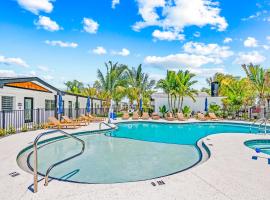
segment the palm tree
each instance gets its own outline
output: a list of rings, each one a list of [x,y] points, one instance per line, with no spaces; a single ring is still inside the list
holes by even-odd
[[[145,97],[146,98],[150,98],[149,93],[149,91],[151,91],[155,84],[155,81],[149,79],[149,75],[147,73],[143,73],[142,70],[142,66],[141,64],[136,68],[128,69],[126,75],[126,80],[129,88],[128,95],[129,96],[133,95],[134,96],[137,103],[137,109],[139,106],[140,98],[144,98],[142,99],[147,102],[147,100],[144,100]]]
[[[168,69],[165,79],[160,79],[157,83],[156,87],[161,89],[167,94],[169,111],[172,111],[172,99],[176,92],[175,91],[175,87],[176,83],[175,79],[176,75],[175,71],[169,71]]]
[[[242,67],[244,70],[246,74],[249,79],[253,84],[258,94],[259,98],[259,102],[261,106],[264,106],[267,95],[269,92],[269,88],[270,84],[269,78],[270,76],[269,71],[264,70],[263,68],[258,65],[253,65],[252,63],[248,65],[243,64]]]
[[[95,83],[94,86],[99,92],[103,91],[105,98],[106,96],[107,105],[110,105],[110,101],[115,95],[116,89],[118,86],[122,86],[125,85],[124,72],[126,71],[127,67],[123,65],[119,65],[118,63],[113,63],[110,61],[107,63],[105,63],[106,70],[106,74],[104,74],[99,70],[97,71],[97,75],[98,79]]]
[[[191,73],[187,70],[185,71],[179,70],[177,74],[176,75],[176,89],[178,97],[178,110],[182,110],[183,104],[183,100],[184,96],[188,96],[189,97],[195,102],[194,94],[195,95],[197,94],[197,90],[193,89],[192,86],[198,82],[196,80],[192,80],[195,75],[196,74]]]
[[[92,97],[96,97],[97,95],[97,89],[94,87],[89,86],[91,85],[87,85],[87,87],[83,89],[82,94],[86,96]]]

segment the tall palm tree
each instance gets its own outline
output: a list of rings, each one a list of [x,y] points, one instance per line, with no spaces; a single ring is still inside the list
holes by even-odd
[[[98,91],[103,91],[101,92],[106,93],[106,100],[108,105],[110,104],[109,102],[113,97],[117,87],[125,85],[124,73],[127,69],[128,68],[124,65],[120,65],[117,63],[113,63],[110,61],[107,63],[105,63],[106,71],[106,73],[104,74],[99,70],[98,69],[97,74],[98,79],[95,83],[94,86]]]
[[[161,89],[167,94],[167,98],[168,102],[169,111],[172,111],[172,102],[173,96],[175,93],[175,86],[176,82],[175,79],[176,75],[175,71],[172,71],[168,70],[166,75],[165,79],[160,79],[157,83],[156,87]]]
[[[129,86],[130,94],[133,94],[135,97],[137,104],[137,109],[139,106],[140,98],[145,98],[148,96],[143,94],[148,93],[148,91],[152,90],[155,84],[155,81],[150,79],[148,74],[142,72],[142,66],[141,64],[136,68],[128,69],[126,74],[126,78],[128,86]]]
[[[183,104],[183,100],[184,96],[187,96],[190,97],[194,102],[195,100],[194,94],[195,95],[197,94],[197,90],[196,90],[191,87],[199,81],[195,80],[192,80],[195,75],[196,74],[191,73],[187,70],[185,71],[179,70],[177,74],[176,75],[176,89],[178,96],[179,99],[178,104],[178,110],[182,110]]]
[[[258,93],[260,105],[264,106],[267,95],[269,92],[270,81],[269,80],[269,71],[264,70],[260,65],[253,65],[252,63],[248,65],[243,64],[242,67],[244,70],[246,74],[249,79],[253,84],[257,93]]]
[[[97,89],[93,87],[92,87],[89,85],[87,85],[87,87],[83,89],[82,94],[86,96],[92,97],[96,97],[97,95]]]

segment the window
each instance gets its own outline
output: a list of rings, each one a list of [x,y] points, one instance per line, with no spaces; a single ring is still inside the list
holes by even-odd
[[[14,101],[14,97],[10,96],[2,96],[2,110],[5,111],[9,111],[13,110]]]
[[[45,100],[45,110],[55,110],[55,100]]]

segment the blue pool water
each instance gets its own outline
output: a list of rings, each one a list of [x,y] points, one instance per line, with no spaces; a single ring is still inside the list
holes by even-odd
[[[249,133],[249,126],[241,124],[219,123],[210,123],[174,124],[139,122],[131,123],[120,123],[117,130],[95,133],[92,132],[79,134],[76,136],[85,141],[86,145],[85,151],[82,155],[60,165],[54,168],[51,172],[51,177],[63,180],[84,183],[114,183],[144,180],[160,177],[179,172],[187,169],[197,164],[201,158],[201,153],[196,144],[198,140],[210,134],[225,133]],[[39,173],[44,174],[47,168],[52,164],[80,152],[80,143],[71,139],[65,138],[53,141],[49,141],[38,150],[39,156],[38,169]],[[33,156],[31,153],[28,158],[29,165],[32,166],[33,160]],[[24,152],[18,157],[29,154],[33,149],[29,149]],[[254,128],[252,132],[258,132]]]
[[[257,148],[259,148],[262,153],[269,154],[270,156],[270,140],[249,140],[251,141],[247,141],[246,140],[245,145],[255,150]]]

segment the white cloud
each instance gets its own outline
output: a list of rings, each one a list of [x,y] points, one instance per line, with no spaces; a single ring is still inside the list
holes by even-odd
[[[92,50],[92,51],[94,54],[101,55],[107,54],[107,50],[103,47],[101,46],[99,46]]]
[[[18,4],[25,9],[35,14],[37,14],[41,11],[48,13],[52,12],[53,8],[53,6],[51,2],[55,0],[17,0]]]
[[[152,35],[155,39],[162,40],[166,40],[170,41],[177,40],[184,40],[185,38],[186,37],[182,34],[177,33],[179,32],[165,31],[155,30],[152,34]]]
[[[214,63],[217,64],[217,60],[213,58],[211,58],[207,56],[199,55],[195,55],[183,53],[178,53],[180,54],[173,54],[165,56],[147,56],[144,60],[145,63],[157,66],[162,66],[166,68],[173,68],[181,66],[201,67],[202,65],[210,63]]]
[[[240,52],[234,62],[238,64],[247,64],[251,63],[255,64],[259,64],[265,61],[266,58],[258,52],[256,51],[251,51],[253,52],[246,53]]]
[[[225,71],[223,67],[217,67],[215,68],[187,68],[187,70],[188,70],[192,73],[196,74],[197,76],[207,78],[214,75],[216,73],[225,73]]]
[[[49,68],[45,66],[38,66],[37,68],[42,71],[44,72],[48,72],[49,70]]]
[[[114,55],[127,56],[131,53],[130,52],[128,49],[124,48],[120,51],[112,51],[111,53]]]
[[[73,42],[65,42],[57,40],[58,41],[52,41],[46,40],[45,43],[52,46],[57,46],[65,48],[71,47],[69,48],[75,48],[79,45],[77,43]]]
[[[112,8],[115,9],[116,5],[120,4],[120,0],[112,0]]]
[[[88,18],[83,18],[83,27],[84,31],[92,34],[97,32],[99,25],[97,22],[92,19]]]
[[[258,41],[253,37],[248,37],[244,42],[244,46],[247,47],[257,47],[258,45]]]
[[[232,38],[228,37],[226,37],[223,42],[224,43],[226,44],[232,42]]]
[[[10,57],[0,56],[0,64],[3,63],[1,64],[12,65],[16,65],[24,67],[29,67],[29,65],[22,59],[18,57]]]
[[[203,55],[213,57],[211,58],[221,59],[229,57],[233,55],[233,53],[228,46],[220,46],[217,44],[208,44],[192,42],[187,42],[183,47],[184,51],[187,53],[199,55]]]
[[[32,76],[36,76],[36,72],[32,70],[33,71],[31,71],[28,73]]]
[[[202,27],[206,25],[212,26],[212,28],[216,28],[220,31],[224,31],[228,25],[224,17],[220,17],[220,8],[218,7],[218,3],[213,2],[209,0],[176,0],[172,1],[160,0],[137,0],[139,9],[139,13],[143,20],[135,23],[132,28],[137,31],[149,26],[157,26],[161,27],[166,30],[183,31],[184,28],[188,26],[197,26]],[[157,11],[159,8],[160,12]]]
[[[55,32],[53,31],[58,31],[58,30],[62,29],[56,22],[52,20],[48,17],[44,16],[39,16],[39,18],[37,22],[35,22],[35,25],[39,27],[37,28],[42,28],[48,31]]]
[[[0,70],[0,77],[17,77],[18,75],[12,70]]]

